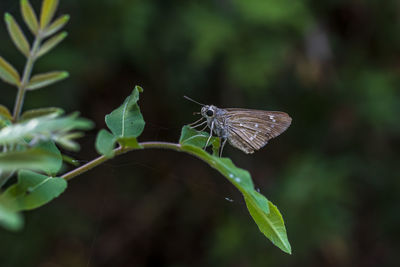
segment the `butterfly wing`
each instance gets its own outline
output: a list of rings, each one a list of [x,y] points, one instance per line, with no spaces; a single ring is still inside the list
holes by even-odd
[[[226,109],[225,125],[227,125],[228,131],[228,140],[231,145],[243,151],[248,154],[260,149],[267,144],[269,140],[279,135],[287,129],[290,125],[292,120],[289,115],[283,112],[255,110],[232,108]]]

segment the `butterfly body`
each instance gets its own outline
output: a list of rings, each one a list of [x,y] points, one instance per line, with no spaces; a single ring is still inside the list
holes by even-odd
[[[227,141],[233,146],[248,154],[250,154],[266,145],[269,140],[277,136],[286,130],[290,125],[292,120],[289,115],[283,112],[273,111],[268,111],[234,108],[219,108],[213,105],[204,105],[201,110],[201,115],[207,120],[207,126],[211,129],[210,138],[213,133],[222,139],[221,155],[224,146]]]

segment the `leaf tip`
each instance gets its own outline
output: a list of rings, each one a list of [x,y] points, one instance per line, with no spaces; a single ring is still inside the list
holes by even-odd
[[[4,16],[4,18],[7,24],[8,23],[12,20],[12,15],[10,13],[6,12]]]
[[[138,91],[138,92],[142,93],[144,91],[142,87],[137,85],[135,87]]]
[[[65,71],[63,71],[60,75],[61,78],[64,79],[69,77],[69,72]]]

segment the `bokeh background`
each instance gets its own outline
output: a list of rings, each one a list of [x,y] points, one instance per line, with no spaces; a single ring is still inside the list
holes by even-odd
[[[185,154],[159,150],[137,151],[119,157],[71,181],[68,190],[56,200],[37,210],[25,213],[26,225],[23,231],[15,233],[0,230],[0,266],[7,266],[279,266],[397,266],[400,234],[400,167],[399,162],[400,134],[400,2],[396,0],[377,1],[371,0],[245,0],[184,1],[174,0],[63,0],[58,14],[71,14],[67,40],[37,63],[35,71],[66,70],[72,75],[66,81],[28,94],[24,109],[57,105],[69,112],[77,110],[97,124],[81,141],[82,152],[68,154],[84,163],[95,157],[94,142],[97,131],[105,127],[104,116],[120,105],[136,83],[144,88],[140,104],[147,125],[140,140],[178,141],[181,126],[197,119],[191,114],[200,107],[183,99],[183,95],[222,107],[242,107],[289,112],[293,119],[292,127],[254,155],[246,155],[230,146],[224,151],[237,165],[250,171],[257,188],[278,206],[285,220],[294,255],[284,254],[262,235],[248,213],[240,194],[220,175],[202,162]],[[13,46],[3,25],[0,29],[0,54],[21,70],[25,60]],[[10,12],[22,23],[17,0],[0,0],[0,13]],[[12,110],[16,90],[2,82],[0,100]],[[30,0],[38,11],[41,0]]]

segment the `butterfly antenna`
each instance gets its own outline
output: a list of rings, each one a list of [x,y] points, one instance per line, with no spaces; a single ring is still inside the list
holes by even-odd
[[[184,96],[184,98],[199,105],[204,106],[206,105],[201,103],[200,103],[186,96]]]

